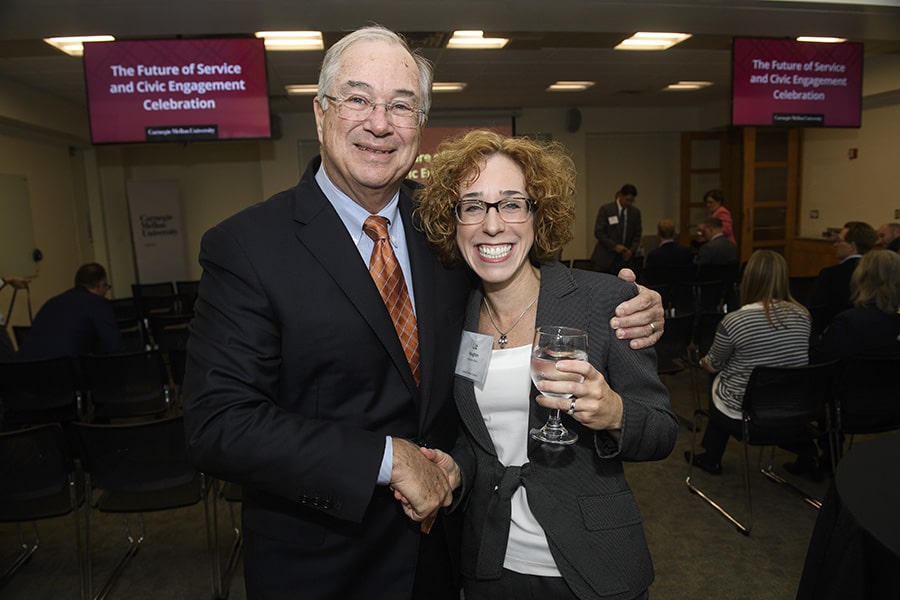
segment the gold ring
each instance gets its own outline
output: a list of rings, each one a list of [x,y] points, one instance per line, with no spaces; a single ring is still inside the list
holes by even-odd
[[[572,415],[574,414],[575,410],[576,398],[573,397],[571,401],[569,409],[567,410],[567,414],[571,416]]]

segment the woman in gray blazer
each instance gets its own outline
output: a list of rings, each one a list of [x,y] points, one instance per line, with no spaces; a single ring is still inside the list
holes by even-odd
[[[670,408],[667,391],[657,376],[653,350],[633,350],[608,327],[616,305],[636,294],[636,287],[607,274],[567,269],[555,259],[572,236],[575,168],[562,146],[475,130],[438,148],[429,185],[420,193],[416,213],[431,245],[447,265],[464,261],[482,282],[470,296],[457,364],[455,397],[464,431],[452,458],[437,451],[428,454],[461,482],[454,507],[465,507],[461,562],[466,600],[519,597],[632,599],[645,597],[654,576],[639,509],[624,477],[623,461],[662,460],[672,451],[678,423]],[[574,375],[567,381],[542,381],[538,390],[531,382],[529,367],[534,328],[543,325],[564,325],[588,331],[588,361],[559,361],[556,368]],[[578,442],[567,446],[548,445],[531,439],[529,429],[541,426],[555,407],[566,411],[565,426],[578,434]],[[544,396],[542,392],[572,393],[575,399]]]

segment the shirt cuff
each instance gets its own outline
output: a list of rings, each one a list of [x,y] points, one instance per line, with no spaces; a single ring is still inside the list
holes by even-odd
[[[377,485],[389,485],[391,480],[392,466],[393,459],[392,438],[391,436],[386,436],[384,452],[377,480]]]

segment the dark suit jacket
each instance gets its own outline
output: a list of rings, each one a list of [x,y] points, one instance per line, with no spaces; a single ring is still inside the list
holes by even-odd
[[[879,310],[874,304],[864,306],[850,308],[839,313],[833,318],[824,331],[814,342],[811,351],[811,357],[816,363],[838,358],[871,354],[885,356],[900,356],[900,314],[887,314]]]
[[[618,218],[618,202],[614,201],[601,206],[596,219],[594,236],[598,240],[592,255],[592,260],[595,270],[606,272],[617,272],[623,264],[620,255],[615,252],[616,244],[622,244],[631,249],[632,255],[636,254],[641,241],[642,233],[642,223],[640,210],[632,205],[625,209],[627,216],[626,223],[619,222],[615,224],[610,224],[610,218],[614,217]],[[625,226],[625,235],[623,243],[622,230]]]
[[[681,245],[674,241],[662,244],[647,255],[645,268],[650,269],[671,269],[669,268],[683,269],[691,267],[693,263],[694,256],[690,249]]]
[[[698,251],[697,260],[698,266],[709,265],[721,265],[738,264],[737,248],[735,244],[727,239],[723,234],[712,239],[701,246]]]
[[[566,427],[575,429],[580,438],[574,445],[549,449],[538,441],[530,440],[526,466],[505,468],[501,465],[475,398],[473,382],[457,377],[455,395],[471,455],[467,457],[458,446],[457,454],[464,474],[465,510],[462,561],[464,577],[495,580],[501,573],[509,529],[510,499],[519,485],[526,487],[529,506],[546,533],[550,550],[563,577],[579,598],[633,599],[654,580],[651,560],[644,537],[640,512],[624,477],[623,461],[662,460],[672,451],[679,425],[670,408],[668,392],[657,376],[654,350],[631,351],[627,341],[616,339],[608,325],[616,305],[636,294],[636,287],[605,274],[567,269],[557,262],[541,268],[541,286],[535,325],[556,324],[581,328],[588,332],[589,358],[624,400],[624,425],[618,443],[605,432],[595,432],[564,416]],[[477,331],[482,292],[479,288],[469,298],[465,330]],[[541,427],[549,412],[533,401],[538,391],[532,386],[530,397],[521,400],[530,403],[530,427]]]
[[[105,354],[124,351],[124,344],[111,303],[105,298],[92,293],[82,286],[77,286],[46,301],[35,317],[28,335],[16,355],[17,360],[34,360],[70,356],[82,356],[90,353]]]
[[[244,486],[245,576],[249,598],[410,598],[417,567],[432,575],[436,587],[447,580],[456,553],[445,545],[447,519],[441,519],[428,537],[403,514],[389,487],[375,485],[387,435],[409,438],[421,444],[450,450],[458,432],[458,418],[450,393],[465,299],[472,286],[462,271],[443,268],[411,221],[411,199],[406,189],[401,192],[400,205],[410,256],[420,342],[421,386],[415,384],[389,314],[348,231],[314,180],[321,159],[314,159],[297,185],[241,212],[209,230],[203,237],[199,259],[203,268],[190,336],[184,389],[186,435],[190,454],[199,469]],[[432,597],[458,597],[457,589],[428,592]],[[429,564],[417,565],[422,556],[429,556]]]
[[[823,268],[814,281],[808,304],[813,319],[812,330],[813,340],[820,334],[836,314],[851,307],[850,294],[851,294],[850,281],[853,273],[861,257],[850,257],[835,265]]]

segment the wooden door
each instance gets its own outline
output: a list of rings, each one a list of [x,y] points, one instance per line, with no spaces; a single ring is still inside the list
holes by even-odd
[[[742,179],[743,221],[739,241],[741,262],[746,261],[754,250],[761,248],[772,249],[785,255],[790,265],[790,242],[796,234],[800,187],[801,130],[797,128],[789,129],[748,127],[743,130],[743,174]]]

